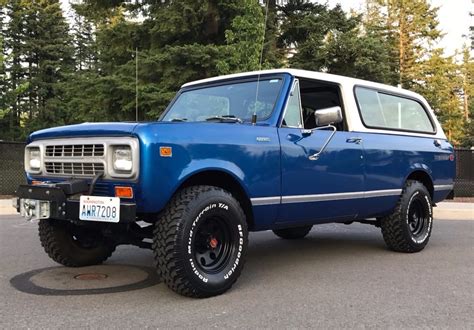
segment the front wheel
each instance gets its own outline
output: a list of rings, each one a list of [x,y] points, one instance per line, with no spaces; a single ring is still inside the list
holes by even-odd
[[[421,183],[417,181],[409,180],[406,184],[401,197],[393,213],[390,215],[381,219],[381,226],[383,237],[388,247],[394,251],[411,253],[421,251],[427,245],[432,231],[433,219],[432,204],[430,195],[426,187]]]
[[[39,221],[39,235],[42,246],[49,257],[58,263],[68,267],[80,267],[100,264],[111,256],[116,246],[113,242],[105,238],[99,230],[85,226],[79,226],[63,220],[45,219]]]
[[[229,289],[238,278],[243,268],[247,247],[248,235],[245,215],[237,200],[229,193],[220,188],[209,186],[192,186],[179,191],[155,224],[153,248],[156,263],[159,274],[168,287],[181,295],[193,297],[208,297],[218,295]]]

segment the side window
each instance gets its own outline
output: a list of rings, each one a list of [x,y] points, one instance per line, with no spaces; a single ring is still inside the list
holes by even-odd
[[[342,104],[341,105],[340,89],[338,85],[331,82],[325,81],[306,79],[299,79],[302,111],[303,125],[305,129],[313,129],[317,127],[315,117],[315,113],[321,110],[332,107],[339,106],[344,111]],[[343,122],[335,124],[337,131],[345,131]]]
[[[434,133],[434,128],[426,111],[420,103],[414,100],[398,96],[387,94],[370,89],[357,87],[355,91],[356,97],[364,124],[369,127],[399,130],[406,130],[427,133]]]
[[[293,127],[300,128],[302,127],[301,104],[300,95],[299,82],[297,79],[294,84],[289,98],[287,104],[286,112],[283,121],[283,126],[288,127]]]

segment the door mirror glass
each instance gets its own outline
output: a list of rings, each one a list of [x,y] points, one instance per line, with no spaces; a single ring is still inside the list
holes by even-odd
[[[314,112],[316,124],[318,126],[326,126],[332,124],[336,124],[342,122],[342,111],[341,107],[337,106],[333,107],[326,108],[320,109],[319,109]]]

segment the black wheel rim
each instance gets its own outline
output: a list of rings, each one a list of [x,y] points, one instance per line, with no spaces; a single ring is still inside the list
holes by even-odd
[[[204,272],[208,274],[214,274],[219,272],[228,265],[233,249],[233,243],[232,233],[226,221],[220,217],[213,216],[206,218],[198,225],[194,242],[194,257],[199,268]]]
[[[422,201],[423,200],[418,199],[414,199],[409,207],[408,214],[408,223],[409,229],[412,235],[417,238],[423,235],[426,230],[428,223],[428,213],[425,206]]]
[[[96,231],[83,229],[76,226],[69,226],[64,229],[69,233],[72,244],[80,248],[85,249],[94,249],[100,246],[104,238],[98,233]]]

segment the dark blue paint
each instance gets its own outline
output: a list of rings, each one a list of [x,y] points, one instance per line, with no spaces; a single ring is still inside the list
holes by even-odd
[[[84,137],[88,136],[92,137],[97,136],[130,136],[137,125],[136,122],[103,123],[99,122],[97,123],[86,123],[74,125],[57,127],[40,130],[35,132],[30,135],[27,142],[31,142],[35,140],[64,137]]]
[[[331,131],[321,130],[314,131],[310,136],[303,137],[299,128],[279,128],[282,153],[282,196],[340,193],[349,192],[359,192],[364,190],[364,170],[363,151],[361,145],[354,143],[349,143],[345,141],[355,135],[350,132],[336,132],[327,148],[320,156],[318,160],[310,160],[308,157],[318,152],[330,135]],[[282,222],[319,220],[324,221],[329,218],[337,218],[341,220],[347,220],[354,219],[359,212],[359,203],[352,203],[350,200],[326,201],[289,204],[282,204],[277,222]]]

